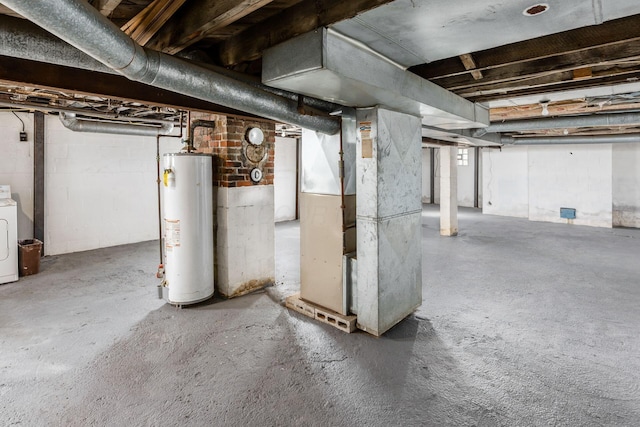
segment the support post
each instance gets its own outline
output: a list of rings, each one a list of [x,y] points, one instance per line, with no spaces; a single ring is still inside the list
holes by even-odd
[[[458,208],[457,193],[457,157],[458,147],[454,146],[444,146],[440,148],[440,234],[443,236],[456,236],[458,233],[458,223],[457,212]]]
[[[430,149],[429,147],[430,153],[430,204],[435,204],[435,148],[431,147]]]
[[[43,242],[41,254],[45,254],[45,232],[44,234],[45,199],[45,122],[44,113],[36,111],[34,114],[34,217],[33,221],[34,227],[33,234],[34,238]]]

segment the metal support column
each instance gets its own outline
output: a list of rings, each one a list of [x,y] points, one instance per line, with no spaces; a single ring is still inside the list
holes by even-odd
[[[44,221],[45,210],[44,206],[45,176],[45,136],[44,113],[35,111],[34,116],[34,217],[33,221],[34,227],[33,234],[34,238],[43,242],[43,247],[41,253],[45,254]]]

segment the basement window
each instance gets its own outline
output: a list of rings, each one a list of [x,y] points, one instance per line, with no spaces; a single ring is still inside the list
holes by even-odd
[[[457,162],[458,166],[468,166],[468,148],[459,148],[458,151],[457,158]]]

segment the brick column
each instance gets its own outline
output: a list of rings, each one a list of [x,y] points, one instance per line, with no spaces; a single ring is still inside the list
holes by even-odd
[[[274,199],[274,187],[275,124],[270,121],[205,113],[191,113],[191,119],[213,120],[216,124],[215,129],[196,127],[194,145],[199,151],[212,153],[214,157],[214,203],[218,204],[214,211],[215,257],[215,286],[219,293],[226,297],[240,296],[273,283],[275,278]],[[262,146],[254,146],[247,141],[246,134],[249,128],[260,127],[265,137]],[[262,178],[258,183],[251,180],[252,169],[259,169],[262,173]]]

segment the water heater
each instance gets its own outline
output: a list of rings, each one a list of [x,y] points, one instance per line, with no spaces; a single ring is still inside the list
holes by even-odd
[[[213,214],[212,171],[212,157],[206,154],[186,153],[171,153],[164,155],[164,164],[163,187],[164,191],[163,210],[165,249],[165,266],[164,295],[169,304],[180,305],[193,304],[210,298],[214,292]]]

